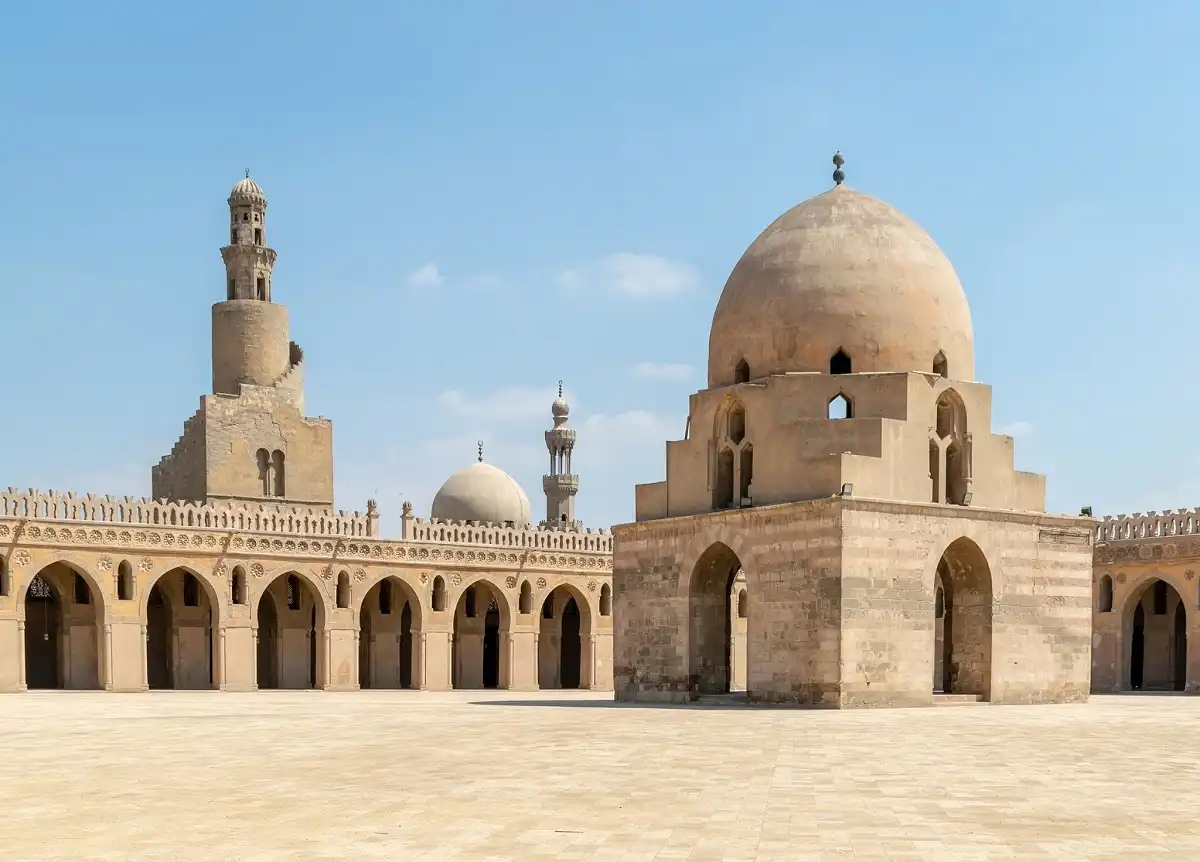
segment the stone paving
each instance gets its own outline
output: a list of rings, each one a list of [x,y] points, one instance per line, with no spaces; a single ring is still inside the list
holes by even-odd
[[[1200,698],[1160,696],[1097,697],[1088,705],[1029,707],[970,706],[861,712],[619,706],[589,693],[369,692],[154,693],[125,695],[56,692],[0,695],[0,858],[7,860],[473,860],[955,860],[1200,860],[1200,758],[1192,747],[1200,721]]]

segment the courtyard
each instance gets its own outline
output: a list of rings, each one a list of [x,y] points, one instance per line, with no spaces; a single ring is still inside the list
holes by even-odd
[[[0,695],[0,790],[6,815],[0,820],[0,857],[6,860],[305,860],[338,859],[442,860],[638,860],[1003,859],[1111,860],[1200,859],[1200,762],[1192,752],[1200,699],[1174,696],[1095,697],[1088,705],[1013,707],[982,705],[852,712],[733,708],[619,706],[595,693],[365,692],[337,694],[310,692],[105,694],[61,692]]]

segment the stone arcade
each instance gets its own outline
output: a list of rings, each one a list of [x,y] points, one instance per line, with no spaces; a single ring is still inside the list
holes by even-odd
[[[833,188],[784,213],[757,238],[734,267],[716,307],[709,340],[708,388],[691,396],[685,439],[666,443],[666,480],[636,488],[636,523],[614,527],[614,675],[618,700],[681,702],[745,686],[749,700],[847,708],[929,705],[939,696],[1013,703],[1080,701],[1089,691],[1093,520],[1045,514],[1045,477],[1013,470],[1013,439],[991,431],[991,389],[975,380],[972,326],[967,300],[952,265],[923,230],[889,205],[845,186],[840,154]]]
[[[545,478],[547,518],[533,527],[528,498],[511,477],[481,460],[451,476],[436,497],[430,522],[413,517],[411,504],[403,504],[401,539],[380,539],[374,501],[363,516],[333,510],[332,422],[304,417],[303,352],[289,339],[287,309],[273,300],[272,268],[277,254],[265,244],[267,200],[248,174],[231,192],[230,244],[221,250],[227,269],[226,298],[212,309],[213,386],[170,453],[152,470],[153,500],[15,491],[0,492],[0,691],[55,688],[137,691],[153,688],[248,690],[259,688],[571,688],[611,689],[611,534],[582,528],[573,515],[578,478],[569,471],[576,433],[568,427],[569,405],[560,397],[551,405],[555,428],[546,435],[552,468]]]

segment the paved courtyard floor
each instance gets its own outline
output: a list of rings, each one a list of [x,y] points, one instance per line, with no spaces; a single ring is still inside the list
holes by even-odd
[[[169,692],[125,695],[56,692],[0,695],[0,860],[17,860],[562,860],[792,860],[863,859],[1200,860],[1200,697],[1097,697],[1088,705],[1033,707],[974,706],[842,713],[741,708],[642,708],[621,706],[587,693],[262,692],[250,694]]]

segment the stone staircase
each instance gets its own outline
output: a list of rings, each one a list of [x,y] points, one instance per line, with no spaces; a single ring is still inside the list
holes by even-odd
[[[958,706],[983,703],[981,696],[976,694],[951,694],[935,693],[933,696],[933,706]]]

